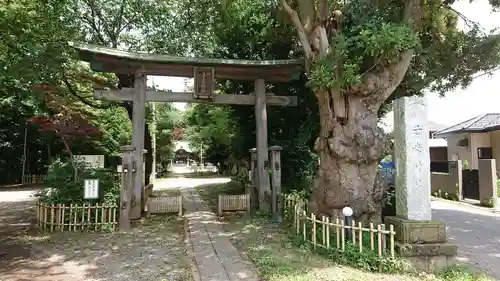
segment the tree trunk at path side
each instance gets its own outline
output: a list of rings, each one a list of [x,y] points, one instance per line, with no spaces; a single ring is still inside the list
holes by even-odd
[[[379,109],[403,80],[414,54],[413,45],[403,50],[394,45],[394,56],[388,61],[378,59],[383,53],[380,49],[378,54],[358,53],[364,58],[363,62],[358,62],[359,76],[356,82],[343,80],[353,75],[347,72],[341,59],[349,57],[343,55],[346,40],[343,28],[350,28],[343,23],[353,15],[344,15],[342,9],[336,10],[323,0],[314,1],[298,0],[292,5],[286,0],[281,0],[281,6],[290,19],[297,32],[297,36],[303,48],[306,70],[318,102],[320,114],[320,134],[314,146],[320,157],[320,165],[313,184],[312,196],[309,204],[310,210],[318,215],[339,216],[343,207],[352,206],[355,220],[378,222],[381,218],[382,199],[385,189],[377,174],[378,162],[389,144],[385,136],[377,126],[377,114]],[[400,21],[408,24],[414,32],[419,32],[423,21],[424,2],[419,0],[404,0],[401,4],[402,10]],[[373,2],[376,8],[385,9],[387,3]],[[368,43],[354,40],[364,46]],[[369,67],[365,66],[365,62],[371,62]],[[412,41],[410,37],[404,40]]]
[[[313,183],[313,190],[309,205],[310,211],[320,216],[324,215],[330,217],[340,217],[342,208],[346,206],[352,207],[354,211],[354,216],[357,221],[380,221],[383,195],[386,190],[385,186],[377,181],[378,162],[388,148],[389,142],[385,135],[377,126],[377,105],[367,97],[360,97],[353,95],[340,95],[336,93],[318,92],[314,94],[319,98],[320,118],[320,136],[316,139],[315,148],[320,157],[320,165]],[[334,109],[340,104],[346,104],[345,118],[337,118]]]

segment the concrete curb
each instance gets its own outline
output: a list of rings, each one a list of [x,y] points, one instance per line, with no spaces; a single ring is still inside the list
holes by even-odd
[[[458,205],[466,206],[468,207],[477,209],[493,213],[498,214],[500,214],[500,210],[499,210],[495,208],[491,208],[474,205],[473,204],[461,201],[458,201],[450,200],[442,198],[431,196],[431,200],[434,201],[441,201],[451,203]]]
[[[197,264],[195,259],[193,250],[193,246],[191,242],[188,224],[188,220],[186,216],[184,216],[184,231],[185,237],[184,241],[186,248],[187,259],[191,269],[192,277],[193,281],[201,281],[201,278],[199,273]]]

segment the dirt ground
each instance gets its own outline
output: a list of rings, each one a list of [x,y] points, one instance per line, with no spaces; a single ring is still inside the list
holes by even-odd
[[[35,217],[33,200],[28,196],[30,192],[18,190],[0,190],[0,281],[68,281],[147,280],[167,280],[172,281],[191,280],[190,272],[185,255],[183,221],[175,217],[165,216],[159,216],[140,221],[134,229],[128,233],[93,233],[67,232],[48,234],[41,234],[31,227]]]

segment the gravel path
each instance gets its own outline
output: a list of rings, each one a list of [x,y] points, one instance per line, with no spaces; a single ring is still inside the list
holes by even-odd
[[[38,189],[32,189],[19,188],[0,190],[0,281],[23,281],[27,280],[40,281],[53,281],[84,280],[78,277],[83,275],[85,268],[82,266],[74,266],[66,268],[66,263],[58,261],[56,257],[52,257],[48,255],[43,251],[37,249],[27,237],[31,237],[35,232],[31,227],[33,218],[35,218],[33,200],[29,197]]]
[[[447,227],[447,236],[450,241],[458,245],[459,256],[458,260],[470,263],[483,270],[492,277],[500,280],[500,214],[491,211],[456,203],[437,200],[432,202],[432,215],[434,220],[438,220],[444,222]]]
[[[34,216],[33,200],[28,197],[34,191],[18,190],[1,190],[0,195],[0,281],[109,281],[113,280],[122,281],[136,280],[141,281],[159,281],[163,279],[171,281],[191,281],[190,271],[185,260],[183,220],[175,217],[160,216],[138,222],[138,226],[128,233],[92,233],[70,232],[54,233],[50,235],[39,235],[30,227],[31,221]]]

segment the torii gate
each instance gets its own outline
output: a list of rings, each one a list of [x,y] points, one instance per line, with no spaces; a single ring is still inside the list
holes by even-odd
[[[272,94],[266,93],[265,81],[274,82],[287,82],[298,78],[303,71],[303,60],[299,59],[283,60],[268,60],[264,61],[193,58],[127,52],[116,49],[90,45],[70,43],[76,50],[81,60],[89,62],[92,70],[102,72],[121,74],[135,75],[134,88],[123,88],[119,91],[107,90],[95,90],[94,98],[118,101],[133,101],[133,129],[132,144],[135,148],[135,163],[143,163],[144,138],[145,130],[145,110],[147,101],[156,102],[175,102],[220,104],[255,105],[257,164],[257,187],[259,191],[259,210],[270,212],[270,206],[271,193],[268,169],[269,158],[268,154],[267,115],[266,106],[297,106],[297,96],[276,96]],[[171,76],[193,78],[195,82],[194,92],[147,91],[146,87],[147,75]],[[214,94],[215,79],[222,80],[233,80],[254,81],[255,95]],[[136,165],[136,171],[133,178],[135,202],[141,202],[144,173],[143,165]],[[138,219],[141,215],[141,204],[136,204],[131,207],[130,219]]]

